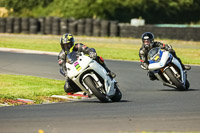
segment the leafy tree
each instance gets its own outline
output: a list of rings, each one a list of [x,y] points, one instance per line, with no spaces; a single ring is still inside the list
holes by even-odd
[[[96,18],[114,20],[118,20],[121,22],[130,22],[130,19],[135,18],[141,18],[145,19],[146,23],[150,24],[157,23],[183,23],[200,22],[200,16],[199,14],[200,10],[200,0],[0,0],[0,6],[3,6],[9,9],[11,8],[15,11],[9,15],[16,16],[31,16],[36,17],[49,16],[53,16],[69,18],[73,17],[77,19],[82,18]]]

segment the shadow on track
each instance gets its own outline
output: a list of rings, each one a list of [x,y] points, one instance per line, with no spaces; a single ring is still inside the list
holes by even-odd
[[[156,91],[173,91],[182,92],[195,91],[200,91],[199,89],[192,89],[184,90],[180,91],[182,90],[170,89],[161,89]]]
[[[102,103],[103,105],[103,103],[99,101],[95,101],[93,100],[91,101],[87,100],[83,100],[85,101],[80,101],[78,102],[87,103]],[[133,101],[123,100],[119,101],[121,102],[110,102],[105,104],[109,104],[114,103],[120,103],[131,102]]]

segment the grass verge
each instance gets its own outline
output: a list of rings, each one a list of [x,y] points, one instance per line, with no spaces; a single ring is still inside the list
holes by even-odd
[[[124,38],[98,37],[90,37],[78,36],[74,36],[76,41],[76,43],[82,43],[88,46],[89,47],[91,47],[95,48],[99,56],[101,56],[106,59],[115,59],[126,60],[139,61],[139,49],[141,45],[141,39],[128,38]],[[36,50],[43,51],[58,52],[61,50],[59,42],[61,36],[55,35],[35,35],[13,34],[0,34],[0,47],[7,48],[14,48],[23,49]],[[172,45],[176,52],[178,57],[180,57],[184,64],[200,64],[200,42],[188,41],[173,40],[165,39],[161,39],[157,38],[156,41],[159,41],[166,44],[170,44]]]
[[[12,75],[0,74],[0,102],[3,103],[4,101],[8,99],[12,99],[14,100],[18,98],[27,99],[33,100],[38,104],[50,99],[49,96],[56,95],[61,95],[65,94],[64,90],[63,89],[64,81],[37,77],[31,76],[16,75]]]

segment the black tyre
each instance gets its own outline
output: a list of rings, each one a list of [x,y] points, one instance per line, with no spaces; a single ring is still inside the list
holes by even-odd
[[[182,84],[180,80],[176,78],[174,74],[170,68],[169,68],[167,69],[166,69],[165,73],[166,71],[166,73],[169,77],[172,82],[177,88],[175,89],[180,90],[188,90],[184,87],[183,82]]]
[[[101,36],[109,36],[109,34],[110,22],[106,20],[102,20],[101,23]]]
[[[37,34],[38,30],[38,19],[34,18],[30,18],[29,21],[29,33],[32,34]]]
[[[190,86],[190,84],[188,80],[186,80],[185,89],[187,90]]]
[[[109,97],[102,92],[102,91],[97,88],[95,82],[97,81],[94,81],[92,77],[88,76],[84,79],[85,84],[90,88],[90,89],[97,98],[103,103],[107,103],[111,101]]]
[[[101,28],[101,20],[99,19],[95,19],[93,22],[93,36],[100,36]]]
[[[28,34],[29,32],[29,27],[30,23],[29,22],[29,18],[22,18],[21,21],[21,29],[22,33]]]
[[[91,36],[93,33],[93,19],[87,18],[85,21],[85,35],[87,36]]]
[[[111,37],[115,37],[119,35],[119,33],[118,22],[116,21],[110,21],[110,35]]]
[[[116,90],[115,95],[110,99],[114,102],[119,102],[121,100],[122,96],[122,94],[117,85],[116,86]]]

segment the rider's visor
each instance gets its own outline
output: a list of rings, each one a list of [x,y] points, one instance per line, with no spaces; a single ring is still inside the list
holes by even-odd
[[[143,43],[145,45],[149,45],[150,44],[150,40],[144,40]]]
[[[64,43],[63,45],[65,50],[69,50],[71,47],[71,43]]]

